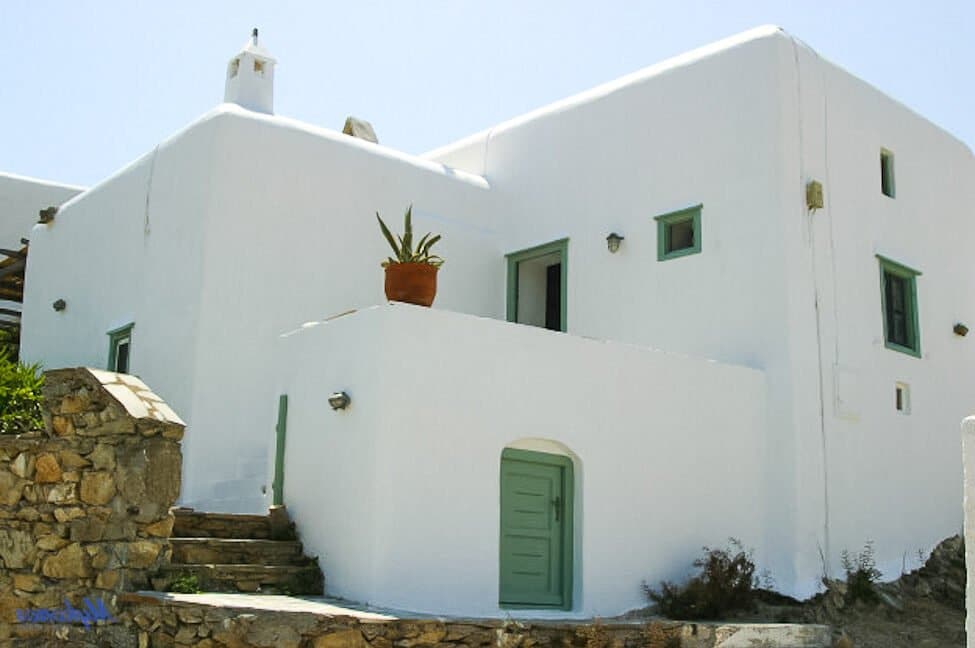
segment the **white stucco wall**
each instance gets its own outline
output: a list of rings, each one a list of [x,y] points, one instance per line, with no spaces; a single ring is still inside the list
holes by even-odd
[[[661,348],[764,369],[770,376],[768,443],[775,460],[762,465],[764,507],[776,507],[779,524],[768,529],[770,545],[793,546],[800,541],[823,545],[822,451],[807,452],[803,439],[819,439],[819,406],[808,398],[815,394],[815,314],[811,275],[790,269],[790,257],[802,251],[800,204],[793,202],[792,186],[800,181],[789,169],[798,122],[786,99],[795,89],[793,40],[778,28],[764,27],[691,52],[495,127],[460,144],[427,154],[431,158],[485,173],[502,208],[497,214],[506,252],[568,237],[568,332]],[[702,253],[663,262],[657,261],[657,215],[702,203]],[[813,575],[801,586],[804,594],[817,590],[818,556],[811,565],[790,559],[770,565],[780,582],[795,583],[802,573]],[[605,238],[612,230],[626,237],[617,255],[608,253]],[[819,483],[796,483],[806,464]]]
[[[759,561],[768,559],[767,526],[776,524],[763,504],[763,465],[766,460],[765,378],[759,371],[627,345],[589,340],[526,326],[403,305],[386,305],[341,317],[284,337],[279,352],[279,389],[290,396],[284,493],[307,551],[320,555],[331,594],[388,606],[431,612],[498,616],[509,612],[498,609],[499,462],[502,449],[524,439],[540,439],[565,445],[576,457],[576,506],[575,615],[608,615],[645,604],[640,582],[684,576],[703,544],[721,544],[731,532],[758,549]],[[338,389],[350,394],[353,402],[347,411],[331,412],[325,398]]]
[[[448,261],[439,281],[437,304],[483,315],[500,316],[503,302],[503,261],[494,231],[489,227],[488,186],[483,179],[404,155],[355,138],[278,117],[257,115],[229,105],[221,107],[221,161],[211,177],[198,332],[205,346],[195,359],[199,388],[195,391],[191,427],[201,431],[188,443],[183,498],[187,505],[219,510],[259,511],[269,503],[261,490],[270,490],[268,467],[278,397],[268,391],[277,350],[274,341],[280,333],[304,322],[384,301],[382,262],[390,253],[376,223],[377,210],[391,228],[401,232],[403,213],[411,202],[414,207],[414,227],[419,235],[434,229],[445,238],[435,249]],[[225,452],[231,437],[234,453]]]
[[[23,322],[22,357],[49,367],[78,366],[105,367],[108,360],[108,331],[133,322],[131,372],[142,377],[187,420],[192,420],[197,348],[204,232],[218,125],[211,114],[108,179],[63,205],[53,223],[33,227],[28,262]],[[56,299],[65,299],[67,309],[57,313],[51,306]],[[191,446],[190,432],[184,442]]]
[[[8,249],[21,249],[20,238],[28,238],[31,229],[38,219],[40,210],[52,206],[58,206],[84,190],[83,187],[64,184],[0,172],[0,247]]]
[[[84,188],[75,186],[0,172],[0,248],[11,250],[20,250],[22,246],[21,239],[29,238],[31,229],[38,220],[40,210],[59,205],[81,192]],[[11,310],[21,310],[21,305],[8,300],[0,299],[0,308]]]
[[[840,554],[873,539],[884,573],[895,578],[904,563],[958,529],[960,467],[954,441],[956,421],[975,407],[970,339],[953,335],[952,324],[973,320],[975,286],[964,261],[974,236],[975,164],[966,146],[893,100],[822,58],[780,29],[765,26],[681,56],[516,119],[430,153],[426,157],[487,175],[505,208],[500,212],[509,251],[568,236],[568,331],[676,350],[761,368],[770,375],[770,455],[777,458],[765,466],[768,494],[791,490],[791,496],[766,503],[781,508],[772,543],[794,545],[796,559],[771,566],[779,581],[796,582],[795,594],[807,595],[819,590],[820,550],[827,556],[826,569],[838,574]],[[919,360],[884,348],[877,253],[923,271],[918,281],[923,358]],[[653,215],[702,202],[703,253],[658,264]],[[879,154],[882,147],[895,152],[896,199],[880,193]],[[805,206],[805,183],[814,179],[824,183],[826,206],[812,214]],[[896,381],[911,384],[912,412],[907,417],[893,410]],[[606,254],[603,237],[612,230],[627,236],[618,254]]]
[[[826,207],[811,213],[801,210],[803,252],[790,256],[793,272],[811,276],[818,310],[810,318],[807,305],[797,304],[792,318],[818,326],[823,416],[822,431],[808,428],[800,447],[804,453],[825,452],[827,550],[834,573],[840,573],[840,552],[859,551],[867,540],[874,541],[879,566],[890,580],[917,566],[918,549],[926,553],[961,527],[961,464],[958,453],[957,422],[975,410],[975,340],[952,333],[955,322],[975,322],[975,281],[967,260],[975,232],[975,158],[964,144],[862,81],[818,57],[812,50],[796,43],[796,63],[800,75],[792,101],[799,127],[793,142],[796,148],[793,190],[795,204],[803,203],[805,180],[822,181]],[[917,278],[921,359],[885,348],[878,253],[924,273]],[[881,194],[880,149],[894,151],[896,191],[894,199]],[[899,381],[910,385],[910,413],[904,414],[895,409],[895,384]],[[824,483],[808,464],[799,486]]]
[[[150,382],[190,424],[184,443],[184,478],[181,503],[203,509],[258,512],[266,506],[267,467],[276,398],[268,396],[275,337],[295,323],[383,301],[381,262],[388,254],[374,218],[377,210],[399,231],[404,210],[412,201],[416,230],[441,232],[446,240],[436,247],[454,268],[440,279],[438,300],[477,314],[502,316],[503,263],[495,232],[486,226],[488,186],[485,180],[336,133],[274,116],[260,115],[229,104],[219,107],[147,155],[66,206],[53,225],[36,228],[29,267],[25,357],[53,366],[84,364],[99,367],[107,363],[108,330],[133,321],[132,371]],[[60,297],[69,303],[66,311],[56,314],[49,305]]]

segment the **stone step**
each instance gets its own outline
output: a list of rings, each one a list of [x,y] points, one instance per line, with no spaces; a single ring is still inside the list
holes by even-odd
[[[293,565],[192,564],[173,563],[163,568],[152,580],[154,588],[158,590],[169,590],[176,579],[186,581],[189,576],[195,577],[197,587],[200,591],[211,592],[259,592],[267,594],[312,595],[322,595],[324,591],[324,580],[316,559],[309,559],[309,564],[303,566]]]
[[[247,539],[269,539],[271,535],[271,524],[268,515],[256,515],[200,512],[192,509],[183,509],[178,508],[172,510],[175,519],[172,537],[200,538],[205,537]],[[287,536],[275,539],[294,539],[293,529]]]
[[[172,551],[172,562],[186,564],[244,564],[267,565],[306,565],[310,560],[303,555],[301,542],[296,541],[279,541],[258,539],[198,538],[186,538],[176,537],[171,539]]]

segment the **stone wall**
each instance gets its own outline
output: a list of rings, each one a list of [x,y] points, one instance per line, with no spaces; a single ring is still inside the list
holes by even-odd
[[[366,613],[360,616],[330,615],[283,609],[229,607],[219,599],[208,605],[190,596],[158,594],[121,594],[117,623],[84,629],[78,625],[59,629],[55,626],[16,626],[10,640],[12,648],[47,646],[114,646],[119,648],[191,646],[211,648],[595,648],[827,648],[831,644],[829,627],[808,625],[691,623],[670,621],[627,622],[611,621],[541,621],[438,619],[427,618],[401,619]]]
[[[64,607],[64,600],[81,607],[85,598],[102,601],[111,611],[118,592],[148,586],[148,574],[170,559],[169,540],[174,519],[169,511],[180,491],[182,420],[157,396],[134,376],[81,368],[50,371],[45,374],[43,411],[46,429],[16,436],[0,436],[0,642],[18,619],[17,610]]]

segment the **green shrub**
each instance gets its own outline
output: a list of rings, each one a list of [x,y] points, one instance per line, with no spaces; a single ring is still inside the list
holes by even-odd
[[[0,434],[16,434],[43,427],[40,406],[42,398],[41,391],[44,377],[40,374],[38,365],[25,365],[11,359],[11,351],[6,347],[0,346]]]
[[[0,349],[5,349],[9,354],[8,358],[15,359],[18,357],[19,347],[19,339],[15,332],[9,329],[0,329]]]
[[[863,550],[856,555],[850,554],[846,549],[841,552],[842,565],[846,574],[847,592],[847,599],[851,601],[861,600],[868,602],[876,601],[878,597],[875,585],[883,574],[876,567],[873,541],[868,540],[865,544]]]
[[[644,584],[644,592],[651,601],[657,605],[660,613],[669,618],[687,620],[710,620],[722,618],[733,612],[752,609],[755,602],[755,595],[758,584],[752,550],[746,550],[738,540],[730,537],[728,547],[721,549],[703,548],[704,556],[692,562],[701,572],[682,585],[662,580],[659,590]]]
[[[194,574],[184,572],[177,576],[169,585],[167,589],[169,592],[193,594],[200,593],[200,588],[197,576]]]

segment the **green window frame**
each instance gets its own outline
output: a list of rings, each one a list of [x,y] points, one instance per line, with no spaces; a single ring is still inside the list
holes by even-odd
[[[880,267],[882,316],[886,348],[920,358],[921,354],[919,315],[916,278],[923,273],[885,257],[877,255]]]
[[[654,217],[657,223],[658,261],[664,261],[699,253],[702,249],[701,217],[703,204],[699,204],[689,207]],[[691,240],[690,244],[677,247],[680,238],[686,238],[686,232],[689,225]],[[681,237],[675,236],[679,233],[683,234]]]
[[[129,373],[131,366],[132,332],[134,326],[134,322],[106,332],[109,337],[109,348],[107,368],[110,371],[124,373]],[[121,359],[125,366],[120,369],[118,365]],[[120,358],[120,350],[122,350],[123,346],[127,347],[123,349],[124,357]]]
[[[517,322],[518,316],[518,292],[519,278],[518,267],[521,262],[548,255],[555,252],[559,253],[561,266],[560,283],[561,300],[560,307],[560,332],[567,332],[567,302],[568,252],[569,238],[563,238],[551,242],[507,254],[506,253],[507,271],[506,318],[507,322]]]

